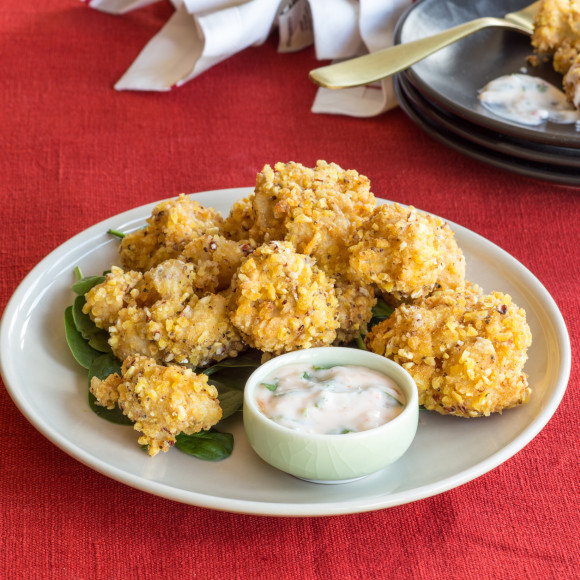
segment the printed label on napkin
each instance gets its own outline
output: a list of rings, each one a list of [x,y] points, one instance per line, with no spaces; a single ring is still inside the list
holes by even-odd
[[[287,0],[281,7],[278,17],[279,38],[278,51],[281,53],[287,53],[299,51],[313,44],[314,40],[314,33],[312,15],[309,4],[307,0]]]

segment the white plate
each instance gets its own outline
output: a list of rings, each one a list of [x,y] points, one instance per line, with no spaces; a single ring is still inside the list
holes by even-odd
[[[518,452],[538,434],[559,406],[570,373],[571,351],[566,327],[557,306],[539,281],[523,266],[498,247],[460,226],[451,225],[467,258],[468,278],[480,284],[485,291],[498,290],[509,293],[517,304],[525,308],[534,339],[526,369],[534,393],[529,404],[489,418],[468,420],[422,412],[417,436],[408,453],[386,470],[357,482],[331,486],[308,483],[278,471],[261,461],[248,445],[240,417],[232,418],[227,426],[234,434],[235,445],[232,457],[217,463],[202,462],[175,450],[151,458],[140,450],[134,429],[108,423],[90,411],[87,401],[87,377],[69,353],[64,334],[64,310],[74,299],[70,287],[74,280],[73,269],[79,266],[85,275],[99,274],[117,262],[118,242],[106,233],[110,227],[127,232],[142,226],[156,204],[150,204],[105,220],[69,240],[41,261],[22,282],[7,305],[0,329],[0,354],[2,374],[11,397],[24,415],[46,437],[65,452],[99,472],[140,490],[187,504],[240,513],[293,516],[335,515],[376,510],[419,500],[459,486],[491,470]],[[197,193],[195,199],[226,214],[234,201],[249,194],[248,188]]]

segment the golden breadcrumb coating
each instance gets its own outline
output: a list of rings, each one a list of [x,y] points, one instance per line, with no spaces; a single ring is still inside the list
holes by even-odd
[[[402,365],[413,376],[419,391],[419,403],[429,410],[464,417],[486,416],[528,402],[531,392],[523,368],[531,341],[531,333],[526,321],[525,312],[514,304],[509,296],[498,292],[481,296],[472,291],[456,292],[449,290],[438,292],[415,305],[400,305],[389,318],[375,326],[365,339],[368,349],[387,357]]]
[[[265,352],[274,354],[332,344],[336,337],[337,319],[337,300],[332,283],[310,257],[297,253],[290,242],[271,242],[261,246],[242,264],[232,283],[232,309],[231,320],[249,345]]]
[[[230,240],[220,235],[203,234],[187,244],[180,255],[181,259],[192,263],[195,267],[198,284],[198,292],[217,292],[228,288],[235,273],[241,264],[254,250],[256,246],[254,242]],[[198,283],[202,272],[206,273],[203,284]]]
[[[208,294],[200,298],[196,293],[196,274],[194,265],[176,259],[165,261],[147,272],[131,287],[120,284],[109,285],[107,280],[87,294],[87,303],[84,308],[96,325],[109,331],[109,343],[116,357],[122,360],[133,354],[148,356],[158,362],[188,364],[195,367],[235,356],[246,348],[239,333],[230,322],[228,309],[229,297],[226,293]],[[96,314],[107,312],[107,304],[116,314],[105,319],[97,318]],[[115,279],[122,279],[126,276],[120,268],[114,268],[111,275]],[[93,301],[91,293],[106,303]],[[108,291],[104,295],[98,287],[103,285]],[[125,304],[121,309],[116,309],[119,303]]]
[[[153,457],[160,451],[167,452],[175,443],[177,434],[190,434],[209,429],[221,419],[222,411],[218,401],[216,388],[208,383],[207,375],[196,375],[192,370],[176,366],[161,366],[156,364],[154,360],[143,356],[130,356],[125,359],[122,365],[122,376],[113,373],[103,381],[94,376],[89,387],[99,405],[112,409],[117,403],[122,412],[134,423],[134,429],[142,433],[138,440],[138,444],[148,446],[148,454]]]
[[[237,241],[247,240],[250,236],[249,232],[254,222],[254,213],[253,206],[254,194],[252,193],[247,197],[236,201],[232,207],[229,214],[224,220],[221,229],[223,235],[229,239]]]
[[[578,108],[580,101],[580,0],[544,0],[535,19],[532,40],[532,44],[539,55],[553,55],[553,66],[556,71],[564,75],[563,84],[567,99]]]
[[[126,270],[113,266],[105,281],[87,292],[84,310],[99,327],[109,331],[109,345],[120,360],[138,359],[139,372],[164,384],[166,371],[156,371],[156,364],[178,364],[193,368],[236,356],[249,346],[264,351],[263,359],[299,349],[350,343],[364,334],[368,349],[395,360],[409,371],[418,385],[420,403],[430,410],[466,417],[489,415],[528,401],[531,392],[523,370],[531,337],[524,311],[513,304],[509,296],[496,292],[483,297],[478,287],[465,279],[465,258],[448,223],[439,218],[399,204],[377,204],[366,177],[320,160],[313,169],[294,162],[266,165],[257,177],[254,193],[236,202],[224,220],[215,209],[203,207],[185,195],[157,204],[146,228],[124,237],[119,251]],[[104,406],[120,398],[120,386],[130,378],[114,376],[94,384],[95,394]],[[377,294],[396,308],[392,316],[366,334]],[[580,17],[552,14],[553,35],[579,28]],[[151,449],[168,449],[154,436],[142,429]],[[555,61],[564,56],[571,44],[554,52]]]
[[[369,218],[376,204],[376,199],[370,191],[370,180],[353,170],[344,170],[336,164],[318,161],[315,168],[308,168],[298,163],[277,163],[273,170],[268,164],[258,173],[253,201],[254,222],[250,230],[250,237],[258,242],[280,240],[290,241],[299,253],[310,255],[316,259],[318,267],[331,274],[344,271],[348,266],[347,249],[354,241],[357,229]]]
[[[372,310],[377,301],[374,291],[372,287],[356,279],[352,279],[344,276],[335,276],[334,287],[338,302],[337,312],[338,322],[337,336],[334,344],[347,344],[353,341],[360,335],[365,335],[373,313]]]
[[[127,301],[130,300],[130,292],[141,280],[144,275],[140,272],[131,271],[125,272],[120,268],[112,265],[111,272],[107,274],[104,282],[95,286],[85,295],[86,303],[83,308],[84,314],[89,314],[91,318],[99,328],[106,329],[114,324],[118,316],[119,311],[127,305]]]
[[[404,207],[398,204],[385,204],[376,208],[370,220],[365,223],[360,231],[361,241],[350,248],[350,265],[352,270],[368,284],[375,284],[381,292],[392,295],[395,302],[418,299],[427,295],[439,286],[452,287],[461,287],[464,281],[465,269],[464,258],[453,237],[453,233],[447,224],[439,218],[420,212],[412,207]]]
[[[465,258],[462,251],[457,244],[454,233],[448,224],[439,218],[429,215],[427,217],[435,229],[435,235],[439,242],[441,250],[441,257],[440,261],[442,268],[437,278],[436,285],[436,289],[448,289],[459,290],[464,288],[466,284],[465,276],[466,266]]]
[[[147,219],[148,227],[126,235],[122,240],[119,249],[121,263],[126,270],[146,271],[168,259],[177,257],[188,243],[202,234],[215,234],[219,232],[223,219],[217,210],[210,208],[206,208],[183,193],[178,198],[164,201],[160,203],[154,208],[151,217]]]

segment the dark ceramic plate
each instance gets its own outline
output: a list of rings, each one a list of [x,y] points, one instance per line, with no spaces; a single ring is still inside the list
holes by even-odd
[[[528,66],[526,58],[532,54],[530,38],[518,32],[504,29],[487,29],[478,32],[432,55],[410,68],[406,73],[409,80],[420,92],[443,108],[464,119],[481,126],[519,139],[571,148],[580,148],[580,135],[574,124],[564,125],[545,123],[536,127],[521,125],[499,118],[481,106],[478,100],[478,93],[488,82],[502,75],[520,73],[526,68],[529,75],[540,77],[560,88],[562,81],[561,75],[554,72],[550,63],[545,63],[537,67]],[[519,10],[531,3],[531,0],[419,0],[399,20],[395,34],[395,43],[404,43],[436,33],[470,20],[485,16],[502,17],[505,13]]]
[[[465,139],[450,131],[432,119],[422,113],[410,100],[403,89],[400,76],[395,76],[395,91],[401,107],[406,114],[422,129],[438,141],[463,154],[487,164],[518,174],[554,183],[576,187],[580,186],[580,169],[545,163],[540,163],[502,153],[477,144],[470,140]]]
[[[430,119],[445,129],[457,135],[474,143],[501,153],[539,163],[548,163],[569,168],[576,168],[580,173],[580,152],[576,149],[549,145],[513,138],[502,133],[479,126],[454,115],[426,98],[410,83],[405,75],[401,74],[398,82],[407,99],[423,116]]]

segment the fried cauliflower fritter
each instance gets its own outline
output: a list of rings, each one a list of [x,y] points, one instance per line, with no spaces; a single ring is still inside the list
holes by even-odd
[[[553,56],[553,68],[564,76],[563,85],[567,98],[577,109],[580,104],[580,0],[544,0],[535,19],[532,40],[532,44],[537,54]]]
[[[429,294],[437,287],[461,287],[464,282],[465,269],[464,258],[453,237],[453,233],[447,224],[438,218],[418,211],[412,207],[404,207],[398,204],[385,204],[376,208],[370,220],[365,223],[360,231],[361,241],[350,248],[350,268],[368,284],[375,284],[382,293],[390,294],[393,302],[416,300]]]
[[[194,265],[176,259],[165,261],[142,275],[132,287],[114,281],[130,278],[132,273],[124,273],[122,269],[114,267],[106,281],[89,292],[84,310],[93,320],[98,327],[107,329],[110,335],[109,342],[115,356],[121,360],[135,354],[147,356],[158,362],[188,364],[194,367],[235,356],[246,348],[239,333],[230,322],[228,309],[229,297],[224,293],[210,294],[200,297],[196,294],[196,275]],[[110,313],[106,308],[110,302]],[[102,312],[108,313],[104,319]]]
[[[169,395],[174,373],[156,365],[175,363],[193,368],[236,356],[250,346],[262,351],[265,358],[300,349],[350,343],[363,335],[368,349],[392,359],[409,371],[418,385],[420,403],[428,410],[465,417],[488,415],[527,402],[531,392],[523,369],[532,337],[523,311],[511,302],[511,297],[497,292],[483,296],[478,287],[465,279],[465,258],[448,223],[439,218],[399,204],[377,204],[366,177],[319,160],[313,169],[294,162],[263,166],[252,194],[236,202],[226,218],[183,195],[157,205],[145,228],[125,237],[119,250],[125,270],[114,266],[104,281],[87,293],[84,310],[99,327],[109,331],[109,345],[123,363],[123,377],[114,376],[90,386],[101,405],[113,405],[117,400],[136,417],[150,414],[149,402]],[[154,423],[139,427],[152,455],[169,447],[179,431],[170,427],[168,439]],[[379,295],[396,308],[393,314],[366,333]],[[573,17],[559,15],[552,24],[556,35],[577,25]],[[137,385],[152,396],[141,410],[143,399]],[[569,3],[553,0],[559,7]],[[195,375],[186,376],[197,385]]]
[[[343,276],[336,276],[334,280],[334,289],[338,302],[337,310],[338,322],[337,335],[334,344],[347,344],[353,341],[360,335],[365,335],[373,314],[372,310],[377,301],[373,287],[354,279]]]
[[[228,288],[235,273],[241,264],[256,247],[255,243],[248,240],[242,241],[236,241],[228,239],[220,235],[203,234],[187,244],[181,253],[180,258],[193,264],[196,272],[198,293],[203,292],[217,292]]]
[[[309,256],[297,253],[291,243],[277,241],[262,245],[242,264],[232,283],[232,309],[231,320],[249,345],[265,352],[278,355],[284,352],[332,344],[336,338],[336,330],[338,326],[337,309],[338,304],[332,283]]]
[[[259,242],[282,240],[291,242],[298,252],[314,257],[319,268],[330,274],[344,271],[348,266],[347,249],[353,242],[358,228],[371,214],[376,204],[376,199],[370,191],[369,179],[353,170],[346,171],[335,164],[318,161],[315,168],[307,168],[298,163],[277,163],[273,169],[267,164],[258,175],[253,200],[253,224],[249,232],[250,237]]]
[[[419,403],[440,413],[466,417],[486,416],[528,402],[531,392],[523,368],[531,341],[531,335],[524,311],[513,304],[509,296],[496,292],[490,295],[479,296],[472,291],[456,292],[448,290],[438,292],[416,304],[399,306],[389,318],[375,326],[365,339],[368,348],[401,364],[413,377],[419,390]]]
[[[116,322],[120,310],[125,307],[130,299],[130,291],[143,279],[143,273],[132,271],[124,272],[120,267],[112,266],[111,272],[107,274],[104,282],[95,286],[85,295],[86,303],[83,309],[84,313],[89,315],[98,328],[106,330]]]
[[[188,243],[203,234],[218,234],[223,221],[220,214],[213,208],[206,208],[182,193],[178,198],[164,201],[160,203],[154,208],[151,217],[147,219],[147,227],[126,235],[122,240],[119,249],[121,264],[126,270],[146,271],[166,260],[177,257]]]
[[[223,235],[229,239],[237,241],[248,240],[250,236],[250,231],[254,222],[254,214],[253,205],[254,195],[253,193],[247,197],[236,201],[232,207],[229,214],[224,220],[221,229]]]
[[[134,423],[134,429],[142,433],[138,440],[139,445],[147,445],[149,455],[154,456],[160,451],[166,452],[174,444],[179,433],[190,434],[209,429],[221,419],[222,411],[218,401],[216,388],[208,383],[208,378],[205,374],[196,375],[192,370],[176,366],[158,366],[153,359],[142,356],[130,356],[125,359],[122,366],[122,376],[113,373],[103,381],[94,376],[89,389],[96,398],[99,405],[112,409],[117,403],[122,412]]]

